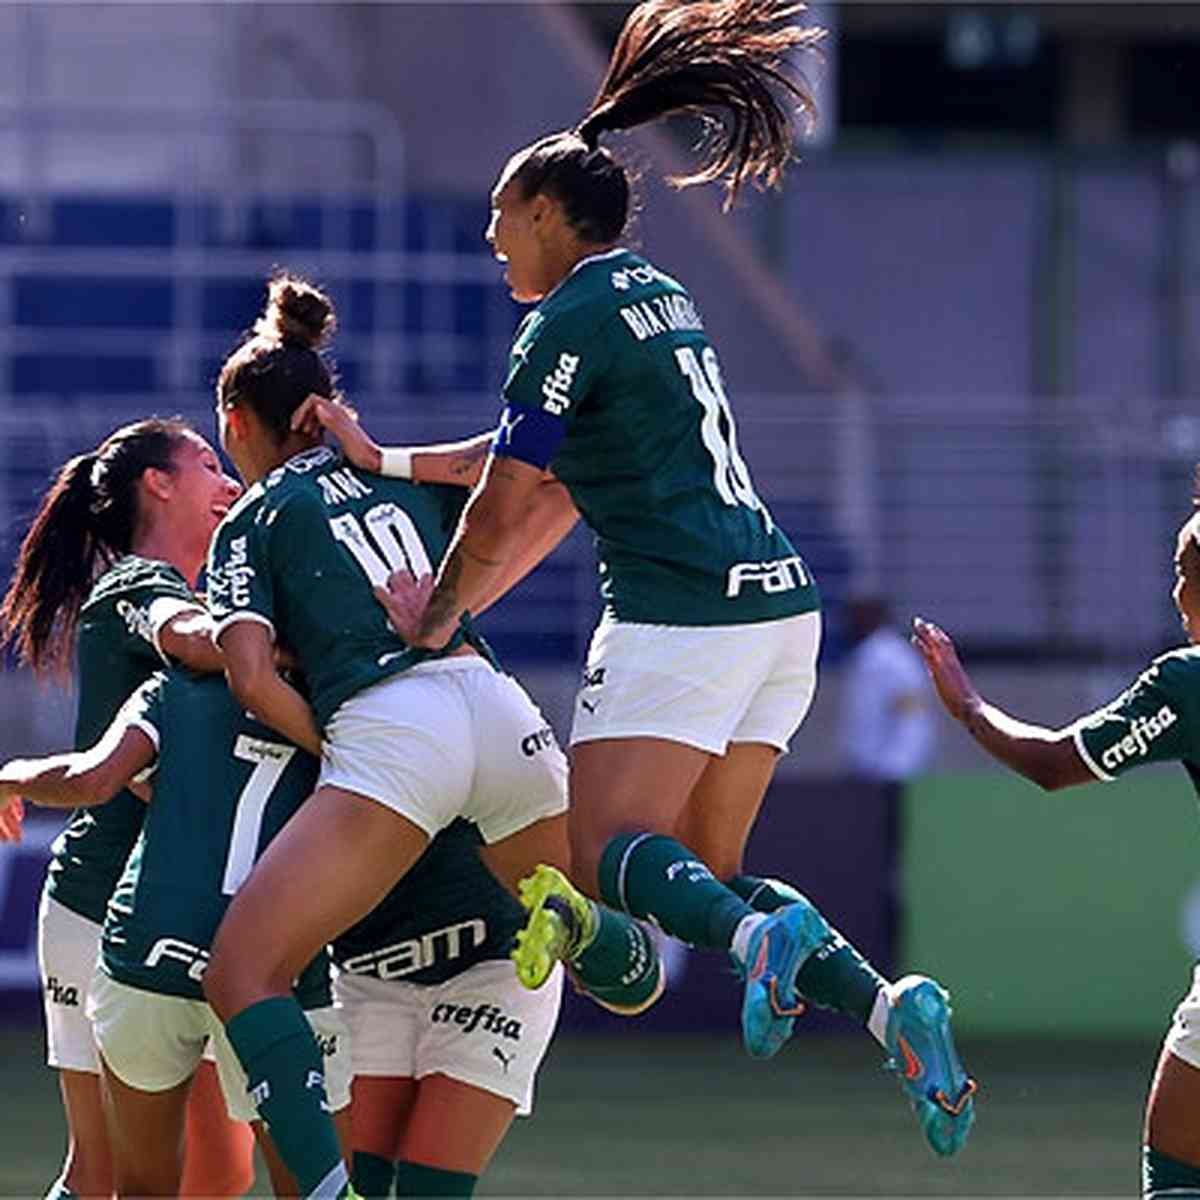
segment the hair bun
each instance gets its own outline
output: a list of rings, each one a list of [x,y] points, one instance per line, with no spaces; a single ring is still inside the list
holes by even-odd
[[[268,287],[268,304],[265,312],[255,325],[256,334],[299,344],[306,348],[316,350],[332,335],[337,324],[332,302],[323,292],[300,277],[281,273],[270,280]]]

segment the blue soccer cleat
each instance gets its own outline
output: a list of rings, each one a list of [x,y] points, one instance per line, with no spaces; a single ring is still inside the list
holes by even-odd
[[[886,1031],[886,1047],[890,1057],[888,1067],[896,1071],[930,1147],[940,1156],[953,1156],[965,1143],[974,1119],[975,1080],[966,1073],[957,1054],[950,1029],[948,994],[932,979],[919,975],[906,976],[887,987],[890,1009]]]
[[[796,974],[802,965],[819,947],[832,939],[833,932],[819,912],[806,900],[784,906],[768,915],[752,933],[747,947],[746,962],[742,964],[745,980],[741,1017],[743,1040],[747,1053],[756,1058],[772,1058],[792,1034],[795,1018],[806,1008],[795,989]]]

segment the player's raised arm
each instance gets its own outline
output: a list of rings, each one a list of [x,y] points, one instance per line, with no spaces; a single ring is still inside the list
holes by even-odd
[[[1097,777],[1080,756],[1074,740],[1073,726],[1053,729],[1023,722],[984,700],[963,667],[952,639],[937,625],[918,617],[913,620],[912,642],[923,657],[939,697],[950,716],[957,720],[988,753],[1044,789],[1053,790],[1095,781]]]
[[[347,459],[361,469],[386,476],[407,479],[420,483],[437,483],[470,487],[479,481],[495,431],[490,430],[457,442],[406,447],[382,447],[359,424],[357,413],[345,404],[316,394],[308,396],[292,417],[291,429],[313,437],[322,429],[328,431],[339,443]]]

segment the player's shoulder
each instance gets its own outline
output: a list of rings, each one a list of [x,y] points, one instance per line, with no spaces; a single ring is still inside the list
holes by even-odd
[[[1200,698],[1200,647],[1189,645],[1173,649],[1156,657],[1141,675],[1144,680],[1169,689],[1182,688]]]
[[[530,333],[600,324],[616,314],[623,306],[664,290],[682,290],[679,284],[641,257],[623,247],[583,259],[566,279],[542,302],[529,319]]]
[[[137,555],[128,555],[113,565],[95,581],[84,607],[88,608],[128,598],[150,595],[176,595],[190,598],[193,594],[189,584],[178,569],[169,562]]]

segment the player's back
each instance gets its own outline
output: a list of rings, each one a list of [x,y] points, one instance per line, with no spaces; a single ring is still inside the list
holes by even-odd
[[[324,723],[346,697],[435,654],[409,648],[391,627],[373,592],[397,568],[419,575],[432,573],[445,551],[466,498],[465,489],[423,486],[358,471],[327,447],[320,447],[293,457],[245,493],[216,533],[210,571],[210,603],[220,632],[232,621],[247,618],[266,622],[298,656],[318,720]]]
[[[196,676],[179,669],[157,675],[134,694],[126,711],[128,722],[145,731],[158,746],[158,760],[151,779],[153,794],[141,836],[109,904],[102,949],[105,968],[122,983],[200,1000],[200,981],[211,941],[232,897],[265,847],[315,787],[318,765],[314,758],[288,743],[241,710],[221,676]]]

